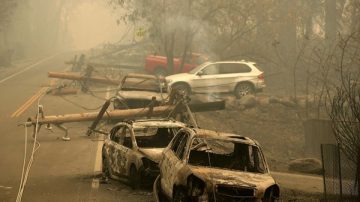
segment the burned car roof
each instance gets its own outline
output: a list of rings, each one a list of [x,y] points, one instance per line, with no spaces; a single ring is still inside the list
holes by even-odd
[[[214,131],[210,130],[195,128],[191,129],[195,132],[197,138],[198,137],[202,137],[218,139],[222,139],[231,141],[236,142],[252,145],[258,145],[257,141],[254,140],[247,137],[236,134],[221,132]]]
[[[121,90],[133,90],[142,91],[161,92],[165,93],[167,90],[167,85],[166,80],[162,77],[158,77],[151,75],[130,73],[130,74],[125,75],[122,80],[120,86]]]
[[[133,122],[132,125],[134,128],[149,127],[185,127],[186,125],[186,124],[174,120],[164,119],[141,119]]]

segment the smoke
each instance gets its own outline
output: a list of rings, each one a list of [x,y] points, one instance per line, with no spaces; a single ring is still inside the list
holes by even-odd
[[[105,43],[113,43],[119,40],[122,34],[126,30],[121,27],[117,26],[116,21],[116,17],[110,12],[111,10],[107,7],[105,3],[94,1],[96,2],[84,2],[78,5],[74,10],[69,18],[68,27],[69,28],[68,33],[72,43],[73,48],[78,49],[88,49],[97,45]]]
[[[127,28],[116,23],[117,18],[106,1],[90,0],[33,0],[18,4],[11,10],[7,24],[9,24],[6,29],[0,30],[0,49],[14,53],[12,57],[31,57],[42,56],[51,53],[62,51],[89,49],[100,44],[118,42]]]

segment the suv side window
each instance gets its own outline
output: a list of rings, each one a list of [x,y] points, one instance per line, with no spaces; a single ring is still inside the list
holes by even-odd
[[[240,63],[222,63],[220,69],[221,74],[225,74],[240,73],[246,73],[251,72],[251,68],[248,65]]]
[[[212,64],[210,65],[209,65],[204,68],[203,69],[202,71],[204,75],[215,75],[220,73],[219,70],[219,66],[216,64]]]

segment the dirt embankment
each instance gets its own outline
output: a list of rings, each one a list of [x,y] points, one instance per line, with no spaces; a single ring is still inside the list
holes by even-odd
[[[279,103],[270,103],[267,101],[264,102],[257,98],[257,104],[253,107],[245,109],[234,100],[235,99],[228,99],[226,109],[221,111],[206,112],[202,113],[197,113],[196,116],[199,126],[205,128],[213,130],[235,133],[255,139],[263,146],[264,153],[270,166],[271,170],[282,171],[288,171],[288,163],[292,160],[305,157],[304,150],[305,139],[302,121],[299,115],[299,111],[302,108],[289,106]]]

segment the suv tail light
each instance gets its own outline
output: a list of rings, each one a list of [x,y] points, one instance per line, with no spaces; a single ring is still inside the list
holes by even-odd
[[[258,79],[260,80],[264,80],[264,73],[262,73],[258,75]]]

